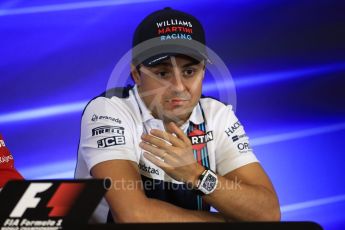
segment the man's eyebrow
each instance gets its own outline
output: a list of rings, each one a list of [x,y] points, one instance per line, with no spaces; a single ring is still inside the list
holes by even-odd
[[[183,67],[187,67],[200,64],[200,61],[195,60],[197,61],[193,61],[184,65],[183,66]]]

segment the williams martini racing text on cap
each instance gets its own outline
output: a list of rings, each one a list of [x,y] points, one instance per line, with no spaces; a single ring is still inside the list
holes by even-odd
[[[200,61],[204,60],[208,61],[205,44],[205,32],[200,22],[192,15],[167,7],[162,10],[156,11],[145,17],[136,29],[133,38],[132,62],[135,65],[143,64],[149,66],[155,65],[174,55],[180,54],[189,56]]]

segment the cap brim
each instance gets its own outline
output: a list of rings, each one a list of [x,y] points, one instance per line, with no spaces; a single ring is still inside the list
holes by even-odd
[[[136,66],[140,64],[150,65],[154,65],[165,60],[171,56],[180,55],[184,55],[200,61],[204,60],[209,63],[212,63],[209,59],[207,54],[205,45],[195,41],[191,40],[183,40],[165,41],[163,42],[156,38],[148,41],[144,42],[137,46],[133,48],[132,53],[132,60],[134,65]]]
[[[178,53],[174,52],[176,53],[163,53],[155,55],[145,60],[140,64],[143,64],[145,66],[153,66],[158,65],[163,62],[169,59],[170,57],[175,56],[183,56],[188,57],[194,60],[196,61],[194,62],[202,62],[200,61],[210,62],[208,58],[201,55],[202,54],[195,53],[194,55],[183,53]]]

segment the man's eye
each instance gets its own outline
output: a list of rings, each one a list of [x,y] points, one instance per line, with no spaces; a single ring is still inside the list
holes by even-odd
[[[183,74],[188,77],[193,76],[195,73],[196,72],[195,69],[188,69],[184,70]]]
[[[170,76],[169,72],[163,71],[159,71],[161,72],[157,72],[156,75],[157,76],[160,78],[166,78]]]

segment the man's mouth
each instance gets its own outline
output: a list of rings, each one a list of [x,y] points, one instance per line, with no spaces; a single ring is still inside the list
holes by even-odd
[[[189,101],[189,100],[182,98],[171,98],[173,99],[169,99],[165,101],[174,106],[178,106],[183,105]]]

